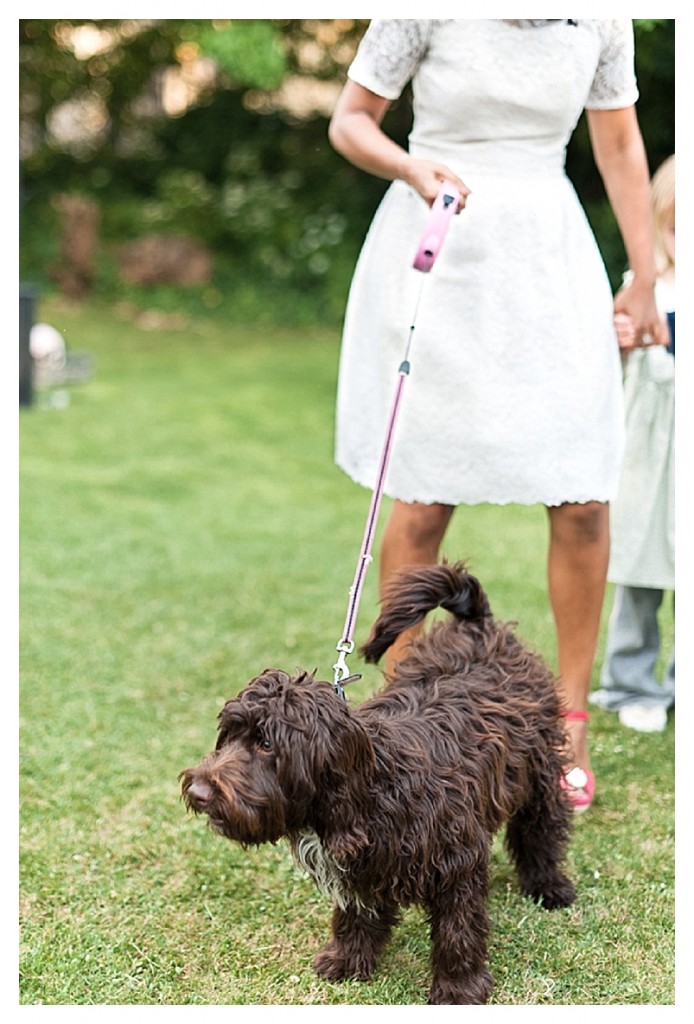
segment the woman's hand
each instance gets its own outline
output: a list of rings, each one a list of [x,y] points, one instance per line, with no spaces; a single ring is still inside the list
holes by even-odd
[[[648,163],[634,105],[629,107],[609,110],[587,110],[586,115],[596,163],[600,172],[625,245],[628,264],[633,274],[632,279],[615,295],[614,314],[625,314],[633,320],[634,338],[633,347],[654,344],[668,344],[668,333],[657,313],[654,295],[656,274],[649,174]]]
[[[635,277],[616,294],[614,302],[615,324],[620,349],[624,351],[636,347],[645,347],[655,344],[667,346],[669,342],[669,336],[667,328],[657,310],[652,286],[641,284]]]
[[[416,190],[429,205],[433,203],[444,182],[448,181],[460,191],[460,199],[457,212],[461,211],[465,206],[470,190],[458,176],[446,165],[404,154],[397,168],[397,177],[403,180]]]
[[[410,184],[430,206],[446,179],[459,189],[461,197],[459,209],[463,208],[470,190],[448,166],[432,161],[413,157],[398,144],[385,135],[380,126],[390,102],[348,79],[336,104],[328,130],[329,139],[334,148],[356,167],[387,180],[401,179]]]

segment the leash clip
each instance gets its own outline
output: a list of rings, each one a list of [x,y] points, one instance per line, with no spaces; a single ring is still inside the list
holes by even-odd
[[[338,654],[337,662],[333,665],[334,673],[334,680],[333,685],[335,690],[339,696],[346,700],[343,683],[355,681],[361,678],[361,674],[350,674],[346,659],[354,650],[354,641],[341,640],[336,647]]]

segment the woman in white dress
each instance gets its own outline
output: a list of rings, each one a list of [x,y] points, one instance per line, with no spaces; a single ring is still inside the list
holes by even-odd
[[[405,20],[372,21],[361,43],[330,123],[331,144],[356,167],[393,182],[374,218],[355,271],[346,314],[338,390],[336,457],[339,465],[363,486],[373,487],[395,380],[421,275],[410,266],[431,204],[445,179],[460,189],[463,214],[454,219],[418,306],[413,365],[401,411],[385,491],[394,501],[383,535],[380,557],[380,583],[404,565],[434,563],[455,506],[482,502],[544,504],[550,517],[549,592],[556,625],[560,682],[576,768],[564,781],[577,811],[590,805],[594,790],[587,743],[587,697],[596,648],[609,550],[608,503],[616,492],[623,448],[623,418],[619,357],[612,320],[613,301],[604,266],[584,214],[564,169],[566,144],[585,108],[594,154],[623,237],[633,276],[613,304],[632,317],[638,337],[666,342],[652,296],[655,277],[647,161],[635,111],[632,26],[630,21]],[[379,127],[388,107],[411,79],[415,118],[406,151]]]

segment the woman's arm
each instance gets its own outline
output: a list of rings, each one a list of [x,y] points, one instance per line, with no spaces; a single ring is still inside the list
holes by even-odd
[[[362,170],[387,180],[401,179],[407,182],[430,204],[434,201],[444,180],[448,180],[461,191],[460,209],[464,206],[469,190],[457,175],[446,165],[413,157],[384,133],[380,126],[390,102],[349,79],[337,102],[328,130],[329,139],[334,148],[351,163]]]
[[[615,295],[614,312],[628,315],[633,320],[635,345],[655,342],[668,345],[667,332],[657,312],[653,290],[656,276],[649,170],[645,150],[634,106],[621,109],[609,110],[587,110],[586,115],[594,156],[621,233],[632,274],[631,280]]]

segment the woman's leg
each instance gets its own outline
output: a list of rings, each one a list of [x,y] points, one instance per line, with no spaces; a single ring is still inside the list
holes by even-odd
[[[393,574],[407,566],[435,564],[438,560],[440,546],[454,510],[454,506],[435,504],[407,503],[395,500],[384,529],[381,542],[379,579],[381,595]],[[401,658],[412,637],[421,627],[415,627],[401,636],[389,651],[386,659],[388,672],[392,670],[397,661]]]
[[[550,534],[548,569],[549,596],[556,627],[560,693],[567,710],[585,712],[597,646],[609,556],[609,505],[591,501],[585,504],[566,504],[549,508]],[[575,763],[587,771],[590,763],[587,740],[587,721],[569,718],[566,723]]]

